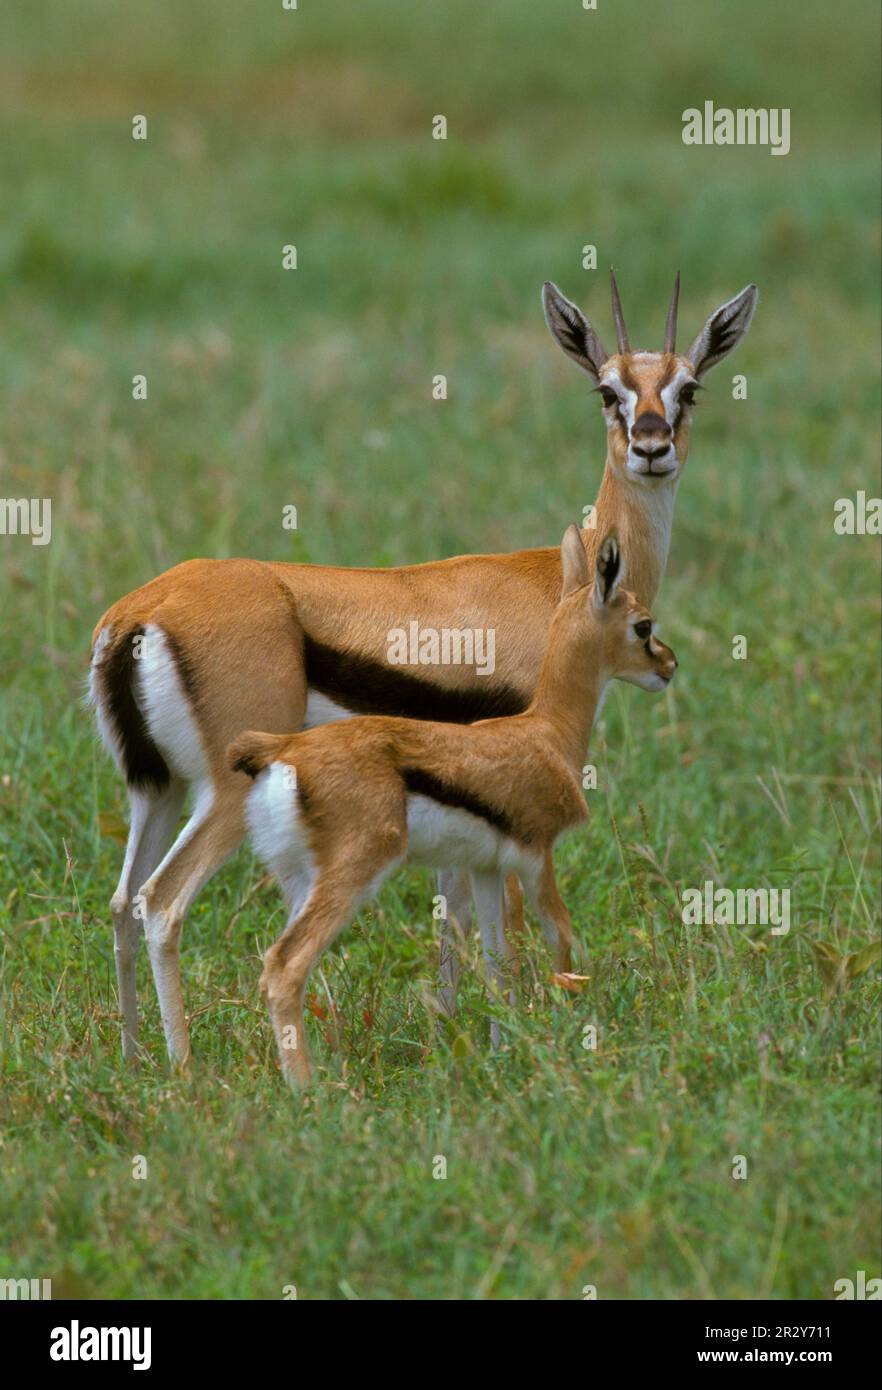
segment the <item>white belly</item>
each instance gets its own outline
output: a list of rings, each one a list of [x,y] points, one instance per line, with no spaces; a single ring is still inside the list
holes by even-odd
[[[354,717],[352,712],[341,706],[319,692],[310,688],[307,693],[307,704],[303,728],[308,729],[331,722]]]
[[[408,861],[434,868],[457,868],[492,871],[504,868],[517,851],[512,841],[482,818],[461,809],[443,805],[426,796],[410,794],[407,801]]]

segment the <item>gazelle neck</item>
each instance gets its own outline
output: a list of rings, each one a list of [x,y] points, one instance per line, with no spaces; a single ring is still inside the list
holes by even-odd
[[[582,531],[590,568],[593,572],[597,547],[610,529],[615,528],[622,549],[627,556],[627,586],[644,606],[652,608],[666,567],[679,477],[647,485],[620,479],[608,455],[591,525]]]
[[[579,773],[583,765],[598,707],[608,680],[598,666],[599,643],[594,633],[586,628],[582,607],[586,601],[585,590],[580,590],[558,609],[552,621],[546,650],[533,699],[526,713],[545,722],[554,746],[574,772]]]

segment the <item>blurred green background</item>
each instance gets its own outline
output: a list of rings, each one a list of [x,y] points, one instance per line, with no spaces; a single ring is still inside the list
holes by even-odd
[[[0,1100],[0,1275],[53,1276],[57,1295],[277,1297],[293,1281],[305,1297],[576,1297],[592,1282],[601,1297],[831,1297],[834,1279],[878,1271],[878,970],[832,978],[822,962],[857,954],[878,933],[879,540],[833,535],[835,499],[879,490],[879,13],[870,3],[599,0],[596,13],[571,0],[302,2],[297,12],[220,0],[158,0],[149,6],[32,1],[2,18],[0,184],[0,495],[53,498],[51,545],[0,536],[3,643],[0,761],[3,1094]],[[141,963],[149,1065],[135,1078],[120,1067],[107,904],[118,873],[126,795],[95,743],[80,699],[91,627],[108,603],[162,569],[194,554],[384,564],[551,543],[596,495],[605,448],[596,398],[547,336],[538,300],[542,280],[554,278],[611,341],[606,266],[615,263],[633,344],[658,348],[673,272],[682,269],[681,342],[749,280],[761,287],[757,318],[739,353],[707,379],[678,506],[667,578],[656,608],[682,666],[665,701],[617,690],[593,744],[603,775],[589,827],[560,848],[561,883],[589,952],[590,990],[568,1004],[552,996],[539,943],[532,1008],[507,1020],[508,1048],[488,1054],[484,996],[470,985],[456,1031],[436,1040],[426,999],[436,980],[429,876],[404,873],[329,956],[325,970],[340,1016],[341,1056],[314,1029],[325,1085],[305,1102],[283,1094],[257,990],[258,953],[282,926],[278,897],[244,852],[202,893],[185,926],[183,970],[198,1065],[192,1084],[168,1079],[147,962]],[[681,927],[675,894],[711,875],[728,886],[791,885],[796,920],[789,936]],[[791,152],[682,146],[682,111],[703,104],[791,108]],[[732,1154],[749,1155],[749,1181],[730,1181]],[[596,1055],[579,1045],[586,1020],[601,1029]],[[150,1180],[132,1183],[132,1154],[148,1155]],[[748,661],[731,661],[732,634],[748,637]],[[430,1178],[436,1153],[449,1155],[448,1180]],[[748,376],[748,400],[731,398],[734,372]],[[449,400],[431,400],[435,374],[448,376]],[[132,376],[147,375],[148,400],[132,401]],[[294,243],[299,269],[281,270],[282,246]],[[282,530],[282,507],[295,504],[299,531]],[[598,247],[598,272],[581,268],[586,243]],[[134,115],[147,116],[148,140],[131,140]],[[430,138],[434,115],[447,116],[448,140]]]

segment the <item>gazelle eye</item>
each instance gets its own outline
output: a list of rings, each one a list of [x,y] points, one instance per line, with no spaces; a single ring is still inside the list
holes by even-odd
[[[618,404],[618,397],[616,392],[610,388],[605,386],[600,386],[598,389],[605,407],[610,407]]]
[[[641,640],[647,640],[651,636],[652,630],[652,620],[641,620],[634,624],[634,634]]]
[[[694,406],[696,402],[695,399],[695,393],[699,388],[697,383],[687,383],[682,389],[679,396],[679,404],[682,406]]]

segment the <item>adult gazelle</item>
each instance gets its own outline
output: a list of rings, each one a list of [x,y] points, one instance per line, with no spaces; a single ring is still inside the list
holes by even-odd
[[[180,985],[179,946],[182,921],[197,892],[244,839],[248,777],[229,768],[224,751],[245,728],[285,733],[355,714],[381,714],[459,723],[522,712],[532,699],[561,585],[560,549],[554,546],[499,555],[474,555],[390,569],[359,569],[238,559],[185,561],[115,603],[98,622],[93,637],[91,688],[100,733],[127,780],[131,805],[130,830],[121,874],[111,905],[125,1056],[137,1054],[136,955],[144,930],[170,1056],[181,1063],[189,1057],[189,1038]],[[555,340],[592,381],[601,401],[607,437],[606,463],[590,526],[580,532],[589,568],[595,566],[598,538],[614,529],[628,558],[629,586],[640,603],[652,605],[666,565],[675,499],[688,452],[695,393],[705,373],[735,347],[748,329],[758,296],[752,284],[712,313],[685,355],[676,351],[678,276],[668,312],[663,349],[653,352],[632,350],[613,278],[616,351],[609,354],[585,315],[550,282],[542,289],[545,317]],[[424,628],[494,629],[495,661],[492,675],[458,663],[411,670],[387,662],[387,634],[415,620]],[[465,929],[472,916],[467,881],[454,871],[441,882],[451,916]],[[442,945],[443,1004],[453,1009],[458,965],[449,923]],[[192,808],[182,829],[177,826],[189,790]]]

